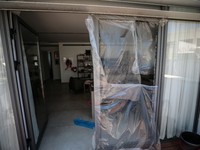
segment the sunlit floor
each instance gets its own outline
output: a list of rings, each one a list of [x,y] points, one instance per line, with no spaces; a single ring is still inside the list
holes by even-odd
[[[80,118],[81,119],[94,122],[94,119],[91,118],[91,106],[86,103],[91,99],[89,93],[79,93],[75,94],[74,92],[69,92],[68,84],[62,83],[58,80],[54,81],[49,81],[45,83],[45,92],[48,114],[48,123],[42,140],[40,146],[39,150],[89,150],[92,146],[92,137],[94,133],[94,130],[88,129],[83,127],[79,127],[74,125],[74,119]]]

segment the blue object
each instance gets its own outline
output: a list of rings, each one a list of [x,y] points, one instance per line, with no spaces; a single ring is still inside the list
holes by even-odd
[[[95,123],[94,122],[86,121],[79,119],[75,119],[74,122],[75,125],[78,126],[85,127],[91,129],[93,129],[95,127]]]

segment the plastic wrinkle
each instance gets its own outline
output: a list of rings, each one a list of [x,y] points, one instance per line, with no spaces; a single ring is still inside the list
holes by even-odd
[[[161,19],[159,22],[159,23],[161,26],[165,26],[168,22],[168,20],[166,19]]]
[[[155,119],[156,98],[157,92],[157,86],[154,86],[153,82],[154,78],[156,49],[157,43],[158,27],[166,24],[167,20],[165,19],[160,20],[156,19],[129,17],[113,16],[93,15],[86,18],[86,25],[88,29],[90,37],[90,42],[92,46],[92,52],[94,71],[95,118],[95,133],[93,137],[93,149],[97,150],[101,150],[105,149],[114,150],[118,149],[123,150],[161,150]]]

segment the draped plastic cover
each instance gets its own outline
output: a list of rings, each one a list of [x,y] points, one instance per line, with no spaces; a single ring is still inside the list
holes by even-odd
[[[92,52],[94,69],[94,83],[95,105],[95,134],[93,140],[93,149],[130,149],[128,150],[137,149],[137,150],[144,149],[160,149],[160,142],[159,142],[155,119],[156,97],[157,87],[153,85],[155,62],[158,28],[159,25],[163,25],[164,20],[130,18],[111,16],[89,16],[86,20],[86,24],[89,31],[92,48]]]

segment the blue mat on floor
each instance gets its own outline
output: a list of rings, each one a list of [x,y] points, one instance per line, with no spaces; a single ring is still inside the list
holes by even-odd
[[[94,122],[86,121],[79,119],[75,119],[74,122],[75,125],[78,126],[85,127],[91,129],[93,129],[95,127],[95,123]]]

